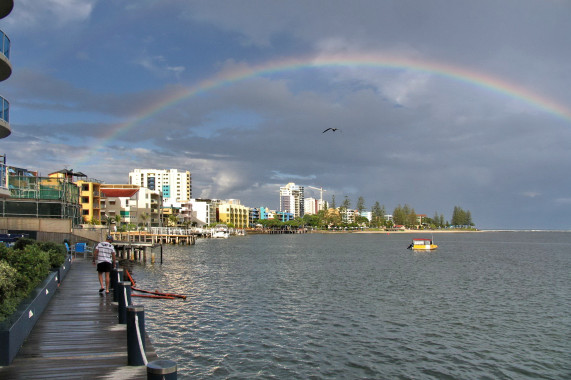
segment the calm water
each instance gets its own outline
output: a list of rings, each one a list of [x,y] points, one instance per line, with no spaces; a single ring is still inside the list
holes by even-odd
[[[187,301],[135,299],[145,306],[146,328],[160,357],[178,362],[178,378],[259,378],[300,379],[314,378],[377,379],[571,379],[571,232],[487,232],[478,234],[435,234],[438,251],[415,253],[406,249],[413,235],[360,234],[256,235],[219,240],[201,239],[193,246],[164,246],[164,264],[134,266],[134,275],[139,288],[187,294]]]

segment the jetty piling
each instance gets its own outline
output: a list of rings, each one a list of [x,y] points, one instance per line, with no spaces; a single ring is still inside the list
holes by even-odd
[[[127,324],[127,319],[126,309],[131,303],[131,281],[122,281],[118,283],[119,292],[118,301],[118,314],[119,324]]]
[[[118,284],[123,281],[123,268],[115,268],[113,271],[111,279],[111,284],[113,291],[113,300],[114,302],[118,302],[119,294],[119,288]]]
[[[176,362],[168,360],[157,360],[152,362],[148,363],[147,368],[147,380],[177,380],[177,367]]]
[[[148,364],[145,352],[145,344],[144,339],[140,338],[145,336],[144,311],[144,306],[140,305],[131,305],[126,308],[127,318],[127,338],[128,360],[128,365],[135,366],[144,365]]]

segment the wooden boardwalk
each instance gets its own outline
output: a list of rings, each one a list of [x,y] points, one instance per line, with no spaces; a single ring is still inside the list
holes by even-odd
[[[127,340],[126,325],[118,323],[117,306],[112,304],[112,293],[105,295],[98,292],[99,284],[97,273],[89,258],[85,259],[77,257],[73,262],[70,270],[58,290],[41,316],[11,365],[0,367],[0,379],[78,379],[82,378],[97,379],[147,379],[146,366],[128,366]],[[151,342],[146,338],[147,358],[149,362],[158,359]]]

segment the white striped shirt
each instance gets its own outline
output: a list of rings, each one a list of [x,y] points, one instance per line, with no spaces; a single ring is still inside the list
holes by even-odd
[[[110,243],[106,241],[102,242],[100,242],[95,248],[98,252],[97,259],[97,263],[106,262],[112,263],[112,254],[116,252],[115,251],[114,246]]]

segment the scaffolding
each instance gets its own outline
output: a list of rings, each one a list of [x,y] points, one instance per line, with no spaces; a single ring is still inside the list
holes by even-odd
[[[39,177],[30,174],[22,176],[9,175],[7,180],[10,197],[5,199],[0,200],[0,217],[26,217],[47,218],[72,219],[74,224],[80,224],[81,220],[80,191],[79,187],[65,178]]]

